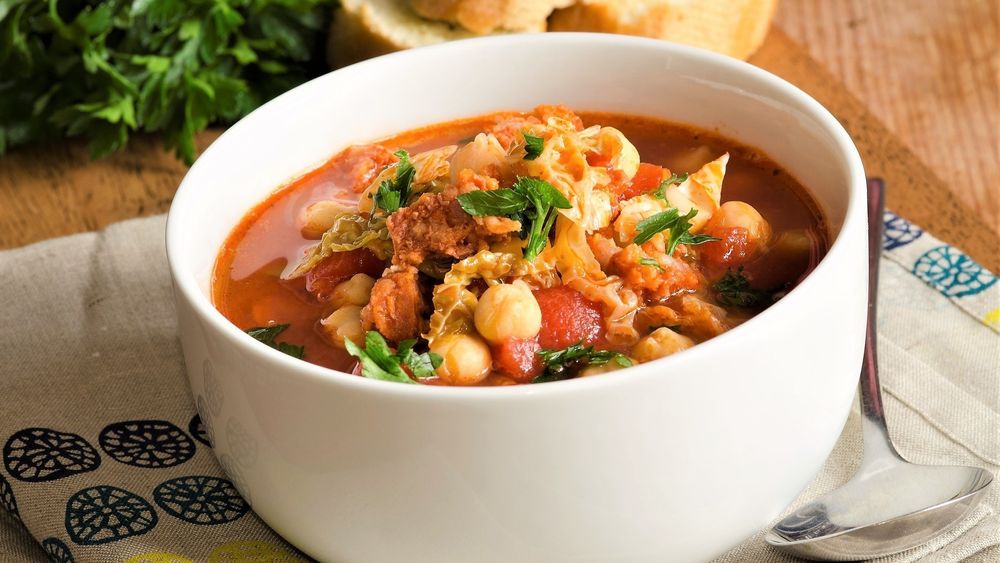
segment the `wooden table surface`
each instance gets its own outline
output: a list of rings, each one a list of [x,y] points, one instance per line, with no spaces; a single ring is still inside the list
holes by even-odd
[[[780,0],[775,23],[865,103],[867,107],[955,192],[986,224],[1000,233],[1000,106],[998,80],[1000,73],[1000,3],[996,0]]]
[[[889,206],[941,238],[959,246],[994,272],[1000,267],[1000,156],[998,146],[997,70],[998,66],[997,3],[991,0],[782,0],[771,35],[751,61],[797,84],[824,104],[843,122],[860,148],[868,173],[887,178]],[[90,161],[79,142],[66,142],[20,150],[0,159],[0,248],[17,246],[55,236],[99,228],[114,221],[166,211],[185,168],[148,136],[135,136],[128,150],[101,161]],[[216,129],[199,135],[199,146],[204,147],[220,133]]]

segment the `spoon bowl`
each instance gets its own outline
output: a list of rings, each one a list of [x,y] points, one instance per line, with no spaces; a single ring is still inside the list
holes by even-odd
[[[969,514],[981,498],[981,492],[993,481],[990,472],[975,467],[918,465],[899,461],[863,467],[850,481],[835,491],[802,507],[778,523],[765,538],[768,543],[790,554],[803,558],[841,561],[872,558],[902,551],[923,544],[949,529]]]
[[[767,543],[791,555],[809,559],[833,561],[868,559],[903,551],[925,543],[954,526],[974,508],[993,479],[989,471],[973,467],[920,465],[907,462],[896,450],[889,436],[879,385],[876,349],[876,297],[879,261],[882,240],[883,188],[880,182],[870,182],[868,191],[869,251],[869,270],[868,323],[860,386],[861,407],[864,448],[861,466],[853,478],[841,487],[800,508],[774,526],[764,539]]]

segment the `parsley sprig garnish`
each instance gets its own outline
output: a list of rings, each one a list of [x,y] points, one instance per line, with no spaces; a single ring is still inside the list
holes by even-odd
[[[289,324],[280,324],[263,327],[256,327],[248,329],[245,332],[256,340],[281,352],[299,359],[302,359],[304,355],[304,346],[291,344],[287,342],[275,342],[275,338],[281,333],[289,327]]]
[[[411,186],[415,173],[415,169],[410,161],[408,151],[400,149],[393,154],[400,159],[395,168],[395,177],[381,182],[374,196],[374,207],[383,209],[388,215],[407,205],[410,194]]]
[[[628,367],[632,365],[632,361],[626,356],[618,352],[607,350],[595,350],[593,346],[584,347],[581,342],[560,350],[550,349],[542,349],[537,351],[545,366],[545,371],[534,379],[532,383],[539,383],[567,379],[573,375],[575,369],[586,365],[604,365],[611,361],[615,361],[620,367]]]
[[[653,193],[655,197],[662,200],[666,200],[666,195],[665,190],[672,185],[680,184],[684,182],[688,179],[689,175],[688,173],[680,173],[682,174],[671,173],[671,175],[660,183]]]
[[[634,244],[642,244],[649,241],[658,233],[666,230],[668,239],[667,250],[667,255],[673,255],[677,244],[696,245],[721,239],[703,234],[692,234],[689,230],[691,226],[690,219],[694,217],[699,211],[695,208],[690,209],[688,213],[682,216],[676,208],[671,208],[651,216],[639,222],[636,226],[637,234],[633,240]]]
[[[443,361],[440,355],[432,352],[418,353],[414,350],[417,340],[411,339],[402,341],[394,353],[381,334],[375,331],[367,331],[363,349],[345,337],[345,347],[350,354],[358,359],[361,366],[361,374],[368,378],[405,383],[415,383],[402,367],[407,366],[415,378],[430,378]]]
[[[717,293],[719,302],[727,306],[750,307],[756,306],[765,300],[769,295],[767,291],[757,289],[752,287],[749,281],[743,272],[742,266],[736,271],[728,270],[724,276],[712,286]]]
[[[540,156],[544,148],[544,140],[542,137],[534,136],[526,133],[522,133],[525,143],[525,147],[526,155],[523,160],[535,160]]]
[[[494,190],[476,190],[457,196],[462,209],[472,216],[503,216],[520,221],[522,226],[521,239],[527,238],[524,254],[526,260],[534,260],[545,247],[550,232],[558,214],[556,209],[566,209],[572,207],[566,197],[550,184],[542,179],[526,177],[518,177],[513,187]]]

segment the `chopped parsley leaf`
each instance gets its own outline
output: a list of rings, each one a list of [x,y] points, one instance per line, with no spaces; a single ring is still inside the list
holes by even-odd
[[[667,254],[672,256],[678,244],[696,245],[721,239],[703,234],[691,234],[689,230],[691,226],[690,219],[696,215],[698,210],[692,207],[686,215],[681,216],[676,208],[672,208],[651,216],[639,222],[636,226],[637,233],[633,241],[636,244],[642,244],[652,239],[658,233],[668,229]]]
[[[265,327],[258,327],[247,329],[245,332],[253,338],[266,345],[276,349],[290,356],[300,359],[304,358],[304,346],[291,344],[286,342],[275,342],[275,338],[281,333],[289,327],[289,324],[282,324],[278,325],[272,325]]]
[[[549,183],[541,179],[526,177],[518,177],[513,187],[494,190],[475,190],[458,196],[458,200],[465,213],[476,216],[503,216],[519,221],[522,226],[522,238],[527,238],[524,254],[524,258],[532,262],[544,248],[557,216],[556,209],[566,209],[572,207],[566,197]]]
[[[418,341],[412,339],[401,342],[398,351],[393,352],[384,338],[376,331],[367,331],[363,349],[345,337],[345,347],[349,354],[359,359],[362,375],[369,378],[404,383],[415,383],[402,366],[408,367],[416,378],[426,378],[434,375],[434,371],[442,362],[441,356],[432,352],[418,353],[413,350]]]
[[[410,194],[411,185],[415,174],[415,169],[410,161],[408,152],[401,149],[393,154],[400,159],[396,166],[394,179],[386,179],[381,182],[374,196],[374,207],[379,208],[390,214],[407,205]]]
[[[534,160],[540,156],[544,147],[544,140],[542,137],[534,136],[526,133],[522,133],[525,143],[525,149],[526,153],[525,160]]]
[[[660,272],[664,272],[665,270],[663,266],[659,262],[653,258],[642,258],[638,261],[641,265],[653,267],[657,268]]]
[[[672,185],[680,184],[684,182],[688,179],[689,175],[688,173],[682,173],[680,174],[672,173],[669,177],[661,182],[657,188],[653,192],[655,197],[662,200],[666,200],[666,195],[665,190]]]
[[[545,371],[534,379],[533,384],[570,378],[574,373],[574,368],[586,365],[604,365],[613,360],[621,367],[628,367],[632,365],[632,361],[626,356],[618,352],[607,350],[595,350],[593,346],[584,347],[581,342],[560,350],[548,349],[542,349],[538,352],[545,366]]]
[[[768,297],[768,292],[753,288],[745,275],[742,266],[735,272],[728,270],[724,276],[712,286],[717,293],[719,302],[727,306],[750,307],[758,305]]]

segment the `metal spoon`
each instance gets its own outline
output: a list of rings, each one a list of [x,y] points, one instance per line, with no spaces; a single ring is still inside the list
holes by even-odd
[[[764,539],[767,543],[791,555],[814,560],[841,561],[867,559],[899,552],[921,545],[949,529],[972,510],[993,478],[990,472],[975,467],[918,465],[906,461],[895,449],[890,439],[884,415],[876,363],[876,295],[880,252],[882,240],[883,194],[881,184],[870,184],[868,202],[869,236],[869,304],[867,333],[860,387],[864,448],[861,466],[853,478],[843,486],[797,510],[774,526]]]

